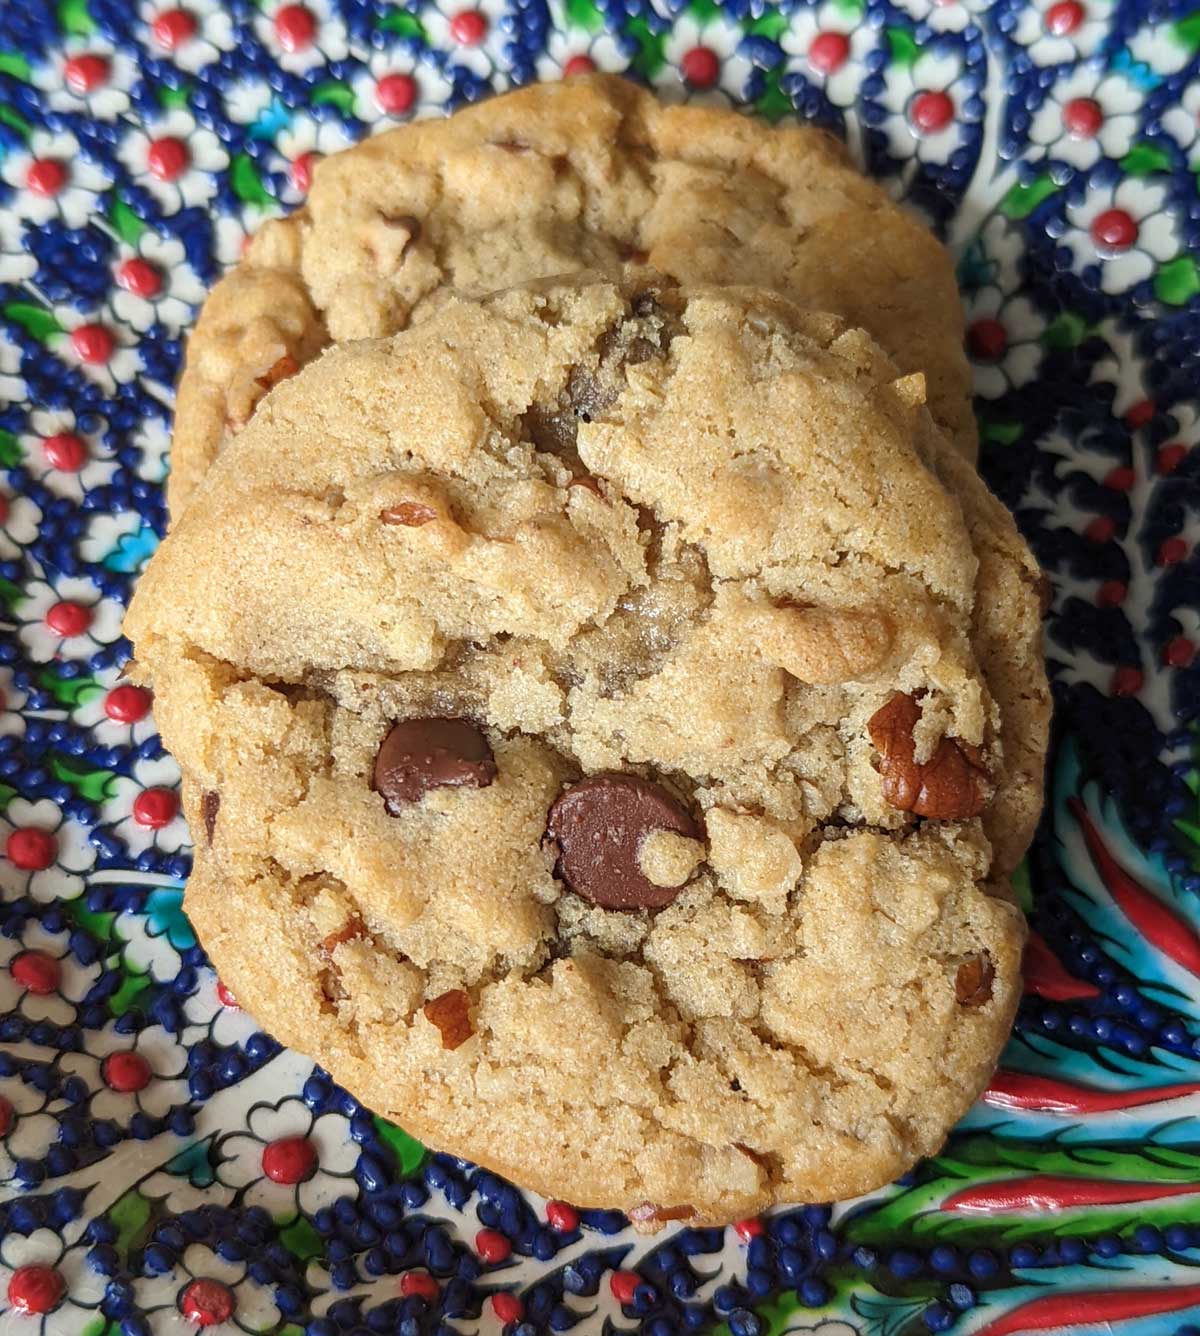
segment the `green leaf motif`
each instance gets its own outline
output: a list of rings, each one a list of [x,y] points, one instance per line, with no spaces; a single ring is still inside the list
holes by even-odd
[[[52,337],[64,331],[51,310],[33,303],[21,302],[9,302],[2,309],[4,317],[22,328],[32,337],[44,344]]]
[[[776,122],[793,110],[791,101],[781,87],[781,70],[775,68],[764,75],[764,92],[754,103],[755,112],[771,122]]]
[[[80,796],[90,802],[99,803],[112,797],[117,776],[114,772],[94,767],[79,759],[62,753],[51,753],[50,767],[53,774],[59,781],[68,785]]]
[[[28,61],[20,54],[12,51],[0,50],[0,74],[7,74],[19,80],[27,82],[29,77],[30,69]]]
[[[1119,164],[1131,176],[1143,176],[1158,172],[1169,171],[1171,165],[1170,156],[1161,148],[1151,143],[1143,142],[1136,145]]]
[[[260,177],[250,157],[244,153],[239,153],[234,157],[231,169],[231,184],[236,195],[244,202],[262,208],[271,206],[276,202],[263,185]]]
[[[1087,335],[1089,327],[1082,317],[1070,312],[1063,312],[1048,326],[1041,337],[1041,341],[1045,347],[1055,350],[1067,350],[1078,346]]]
[[[320,1238],[315,1229],[303,1216],[299,1216],[289,1225],[280,1231],[279,1238],[291,1254],[301,1261],[306,1262],[322,1253],[322,1246]]]
[[[8,804],[17,794],[17,790],[6,784],[0,782],[0,811],[6,809]]]
[[[8,579],[0,577],[0,600],[10,612],[25,598],[24,592],[20,587]]]
[[[163,87],[158,90],[157,95],[160,105],[167,110],[188,108],[190,100],[190,85],[182,84],[177,87]]]
[[[427,36],[424,28],[419,19],[407,12],[398,10],[390,10],[380,21],[378,25],[381,30],[392,33],[405,38],[417,40],[427,45]]]
[[[130,1009],[136,998],[150,986],[151,980],[149,973],[139,974],[128,971],[119,988],[112,993],[107,1000],[107,1007],[112,1017],[118,1017]]]
[[[422,1144],[398,1126],[378,1116],[374,1116],[374,1125],[382,1140],[388,1145],[395,1155],[402,1173],[406,1176],[416,1171],[424,1162],[427,1152]]]
[[[147,227],[124,201],[117,198],[110,209],[110,221],[121,240],[134,247]]]
[[[1002,445],[1010,445],[1016,442],[1021,436],[1022,428],[1020,423],[1012,422],[991,421],[986,419],[980,422],[980,433],[984,442]]]
[[[688,14],[698,23],[702,25],[710,22],[720,17],[721,12],[720,7],[712,0],[692,0],[687,9]]]
[[[333,105],[346,114],[352,114],[355,98],[353,91],[347,84],[329,80],[317,85],[309,102],[314,106]]]
[[[1027,913],[1032,911],[1034,903],[1033,889],[1027,859],[1023,859],[1011,874],[1011,884],[1023,911]]]
[[[1045,200],[1056,193],[1058,188],[1048,174],[1043,174],[1028,185],[1015,185],[1006,194],[1000,204],[1000,210],[1006,217],[1019,220],[1027,217]]]
[[[590,32],[596,32],[604,26],[603,14],[593,0],[566,0],[565,8],[567,21],[570,25],[583,28]]]
[[[65,33],[73,35],[88,35],[95,30],[96,25],[88,9],[86,0],[59,0],[57,11],[58,23]]]
[[[1200,267],[1191,255],[1182,255],[1160,267],[1154,281],[1154,291],[1159,300],[1169,305],[1180,306],[1185,304],[1200,291]]]
[[[919,53],[919,49],[916,42],[911,33],[904,29],[890,27],[885,29],[885,35],[892,60],[903,67],[909,67],[915,63]]]
[[[102,943],[111,942],[114,938],[113,926],[117,914],[110,912],[98,912],[87,909],[82,898],[67,902],[65,907],[70,917],[96,940]]]
[[[14,467],[23,459],[23,452],[15,435],[5,430],[0,430],[0,467],[7,469]]]
[[[789,18],[778,10],[770,10],[747,25],[747,32],[753,35],[762,36],[777,43],[780,38],[789,29]]]
[[[0,103],[0,121],[18,132],[23,137],[27,139],[32,131],[31,125],[22,117],[6,105]]]
[[[1169,30],[1174,40],[1194,54],[1200,47],[1200,9],[1187,15],[1172,25]]]
[[[105,689],[94,677],[86,676],[71,678],[60,677],[53,669],[47,668],[40,671],[36,679],[39,687],[51,694],[58,705],[62,707],[72,709]]]
[[[638,17],[630,20],[627,26],[627,32],[637,41],[638,51],[631,63],[633,69],[647,79],[653,79],[661,70],[665,62],[664,50],[665,34],[653,32],[643,17]]]
[[[135,1188],[126,1192],[108,1211],[108,1219],[117,1229],[116,1249],[123,1255],[141,1243],[151,1216],[150,1205]]]

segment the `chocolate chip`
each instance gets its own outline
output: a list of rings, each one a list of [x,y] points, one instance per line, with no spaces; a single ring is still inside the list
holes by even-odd
[[[452,718],[424,718],[403,721],[393,726],[380,747],[374,766],[373,787],[383,796],[388,812],[397,816],[405,804],[416,802],[431,789],[460,786],[485,787],[491,784],[497,772],[492,751],[484,734],[467,720]]]
[[[454,1050],[463,1044],[474,1033],[469,1014],[470,997],[464,990],[454,989],[424,1003],[423,1014],[441,1033],[442,1047],[447,1050]]]
[[[958,968],[955,979],[955,992],[958,1003],[963,1006],[974,1007],[981,1006],[991,999],[995,971],[990,956],[985,951],[967,957]]]
[[[215,791],[206,791],[203,795],[201,803],[201,809],[208,845],[211,846],[213,839],[218,815],[221,803],[220,795]]]
[[[419,527],[437,519],[437,512],[431,507],[421,502],[403,501],[383,509],[380,513],[380,519],[384,524],[411,527]]]
[[[632,774],[602,773],[587,778],[563,791],[551,807],[547,824],[547,841],[558,853],[556,872],[573,890],[597,906],[609,909],[660,908],[672,902],[683,888],[656,886],[641,873],[638,856],[641,843],[652,832],[666,830],[697,839],[701,832],[687,811],[660,785]]]

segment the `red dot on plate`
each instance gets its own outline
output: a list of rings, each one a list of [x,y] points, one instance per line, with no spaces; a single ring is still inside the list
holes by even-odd
[[[6,1137],[12,1129],[16,1121],[15,1109],[12,1103],[7,1097],[0,1095],[0,1138]]]
[[[88,457],[88,451],[85,442],[78,436],[72,433],[60,433],[44,439],[42,444],[44,452],[48,461],[54,469],[64,472],[77,472],[82,468]]]
[[[735,1222],[734,1229],[740,1239],[744,1242],[748,1242],[752,1239],[761,1236],[764,1231],[764,1226],[760,1218],[749,1218]]]
[[[44,1265],[28,1265],[19,1268],[12,1274],[7,1287],[8,1302],[14,1312],[23,1316],[43,1315],[52,1312],[57,1306],[65,1293],[65,1283],[56,1268]]]
[[[524,1307],[522,1302],[517,1296],[510,1293],[497,1293],[491,1297],[491,1303],[493,1310],[502,1323],[507,1324],[519,1321],[524,1313]]]
[[[850,40],[844,33],[833,31],[825,31],[817,34],[809,46],[807,56],[809,64],[820,74],[829,75],[835,72],[845,64],[850,54]]]
[[[240,1006],[235,995],[223,982],[218,981],[216,988],[216,994],[218,999],[224,1007],[234,1010],[240,1010]]]
[[[8,521],[10,506],[10,498],[6,495],[0,493],[0,525],[4,524]]]
[[[92,610],[84,605],[69,601],[64,601],[51,606],[45,616],[45,624],[53,632],[63,637],[72,637],[85,633],[92,623]]]
[[[1141,690],[1144,679],[1140,670],[1130,667],[1123,667],[1116,670],[1112,676],[1110,689],[1112,694],[1118,696],[1129,696],[1134,695]]]
[[[317,27],[315,17],[308,8],[300,4],[289,4],[281,7],[276,13],[274,19],[274,29],[277,40],[284,51],[291,53],[301,52],[311,46],[315,38]]]
[[[1133,404],[1126,412],[1124,416],[1124,421],[1129,430],[1136,430],[1146,425],[1153,419],[1156,409],[1154,401],[1149,399],[1143,399]]]
[[[1167,666],[1183,668],[1189,666],[1195,657],[1196,647],[1193,641],[1186,637],[1180,636],[1168,641],[1163,651],[1163,661]]]
[[[948,94],[942,91],[933,91],[928,90],[917,93],[910,103],[907,115],[911,125],[920,134],[933,134],[943,130],[953,121],[955,110],[954,102]]]
[[[684,53],[680,60],[680,70],[686,82],[692,87],[698,89],[712,88],[720,78],[721,64],[720,58],[712,49],[702,46],[697,46]]]
[[[450,23],[450,33],[454,41],[461,45],[468,46],[479,45],[487,35],[489,25],[485,16],[476,10],[464,10],[454,16]]]
[[[1167,475],[1175,471],[1188,453],[1188,447],[1181,443],[1175,442],[1164,445],[1157,451],[1155,463],[1156,471],[1162,475]]]
[[[147,151],[147,164],[149,172],[158,180],[164,182],[174,181],[186,170],[190,161],[190,152],[185,141],[176,137],[168,136],[151,141]]]
[[[1059,0],[1045,12],[1044,23],[1046,31],[1056,36],[1067,36],[1078,30],[1087,15],[1084,5],[1077,0]]]
[[[149,788],[140,793],[133,803],[132,813],[135,823],[147,829],[161,829],[170,823],[178,813],[179,805],[176,793],[172,790],[164,788]]]
[[[70,336],[70,343],[77,357],[87,365],[99,365],[107,362],[112,355],[116,345],[115,337],[109,329],[97,323],[79,326]]]
[[[31,162],[26,172],[25,184],[32,194],[45,198],[53,197],[61,192],[68,180],[69,172],[66,165],[54,159],[39,159]]]
[[[196,34],[198,25],[195,16],[186,10],[177,8],[160,12],[153,20],[151,26],[152,36],[159,47],[167,51],[173,51],[192,39]]]
[[[1102,212],[1092,221],[1089,231],[1094,244],[1104,252],[1121,252],[1127,250],[1136,243],[1139,233],[1138,225],[1135,219],[1125,210],[1113,208]]]
[[[264,1148],[261,1159],[263,1172],[272,1181],[278,1184],[290,1185],[298,1183],[310,1177],[317,1166],[317,1153],[311,1142],[306,1137],[296,1136],[273,1141]]]
[[[578,54],[571,57],[565,62],[563,70],[564,78],[594,72],[596,68],[594,60],[586,54]]]
[[[1132,468],[1126,466],[1122,466],[1113,469],[1106,475],[1103,481],[1103,485],[1110,490],[1125,492],[1129,491],[1134,485],[1136,477]]]
[[[415,80],[406,74],[394,73],[382,77],[376,84],[375,97],[380,110],[386,114],[395,116],[402,115],[409,111],[416,101],[418,89]]]
[[[179,1297],[178,1306],[186,1322],[202,1327],[214,1326],[229,1321],[234,1312],[236,1304],[233,1292],[221,1282],[207,1278],[198,1278],[190,1283]]]
[[[633,1302],[635,1292],[642,1279],[638,1273],[631,1271],[615,1270],[610,1277],[610,1289],[620,1305],[627,1306]]]
[[[1063,107],[1062,118],[1064,126],[1071,136],[1078,139],[1092,139],[1099,133],[1104,121],[1103,111],[1098,102],[1089,98],[1078,98],[1070,101]]]
[[[152,1072],[148,1062],[141,1054],[134,1051],[123,1051],[110,1054],[104,1060],[101,1067],[102,1079],[109,1088],[119,1093],[133,1093],[143,1090],[149,1085],[152,1078]]]
[[[51,833],[37,828],[15,829],[8,837],[5,847],[6,856],[15,867],[27,871],[39,871],[48,868],[55,860],[57,852],[57,841]]]
[[[152,694],[144,688],[127,683],[116,687],[107,693],[103,705],[104,712],[109,719],[121,723],[135,723],[144,718],[149,712],[152,702]]]
[[[163,284],[161,273],[156,266],[141,258],[132,258],[123,262],[117,269],[116,278],[119,285],[136,296],[144,298],[154,297],[161,292]]]
[[[322,155],[310,151],[301,154],[291,163],[289,171],[290,180],[293,188],[302,194],[307,194],[311,186],[313,168]]]
[[[1175,536],[1164,540],[1160,545],[1156,559],[1159,566],[1167,566],[1179,564],[1185,560],[1189,550],[1187,541],[1181,537]]]
[[[61,977],[61,968],[58,960],[44,952],[36,951],[24,951],[15,957],[10,964],[11,975],[19,986],[36,995],[43,996],[50,995],[57,990]]]
[[[967,347],[971,359],[982,362],[997,362],[1003,358],[1008,348],[1008,339],[1007,330],[1001,322],[992,318],[983,318],[972,323],[967,332]]]
[[[1127,585],[1123,582],[1118,580],[1109,580],[1102,583],[1097,592],[1097,601],[1101,606],[1116,607],[1124,602],[1128,593]]]
[[[503,1234],[493,1229],[483,1229],[478,1232],[475,1238],[475,1247],[480,1257],[486,1262],[493,1265],[505,1261],[511,1256],[512,1250],[511,1241]]]
[[[1110,541],[1116,532],[1116,525],[1114,520],[1106,516],[1098,516],[1087,525],[1084,531],[1084,535],[1089,541],[1100,544]]]
[[[546,1209],[547,1219],[552,1228],[558,1232],[569,1233],[579,1228],[579,1212],[571,1205],[561,1200],[552,1200],[547,1203]]]
[[[69,58],[64,64],[64,79],[69,91],[78,96],[83,96],[108,83],[110,75],[110,64],[106,57],[90,53],[84,53]]]
[[[399,1290],[402,1297],[418,1297],[429,1302],[435,1300],[440,1292],[440,1288],[436,1280],[429,1272],[422,1270],[413,1270],[405,1273],[400,1277]]]

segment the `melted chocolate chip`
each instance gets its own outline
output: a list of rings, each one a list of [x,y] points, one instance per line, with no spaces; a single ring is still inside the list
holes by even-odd
[[[215,791],[206,791],[203,795],[201,802],[202,817],[206,834],[208,846],[211,846],[213,839],[218,815],[221,803],[220,795]]]
[[[549,809],[546,838],[558,854],[556,872],[573,890],[597,906],[609,909],[661,908],[673,901],[683,888],[656,886],[641,873],[638,856],[643,839],[655,831],[672,831],[694,839],[701,832],[687,811],[660,785],[632,774],[604,773],[589,777],[565,790]]]
[[[463,786],[487,787],[497,775],[495,761],[486,737],[478,728],[463,719],[447,718],[425,718],[402,721],[393,726],[380,747],[374,767],[373,788],[383,796],[388,812],[398,816],[403,806],[417,801],[426,793],[434,788]]]

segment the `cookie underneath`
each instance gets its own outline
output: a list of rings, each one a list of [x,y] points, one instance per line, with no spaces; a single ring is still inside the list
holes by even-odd
[[[429,1144],[480,1161],[549,1196],[624,1209],[643,1223],[728,1221],[782,1201],[833,1200],[877,1187],[934,1150],[987,1081],[1017,1004],[1023,926],[989,830],[1045,745],[1043,715],[1012,704],[1045,698],[1030,561],[1004,512],[955,473],[915,378],[904,378],[867,334],[754,291],[676,288],[650,275],[635,283],[561,282],[446,304],[406,334],[336,348],[273,390],[220,460],[143,578],[127,621],[164,737],[182,764],[198,855],[186,907],[225,982],[267,1028]]]

